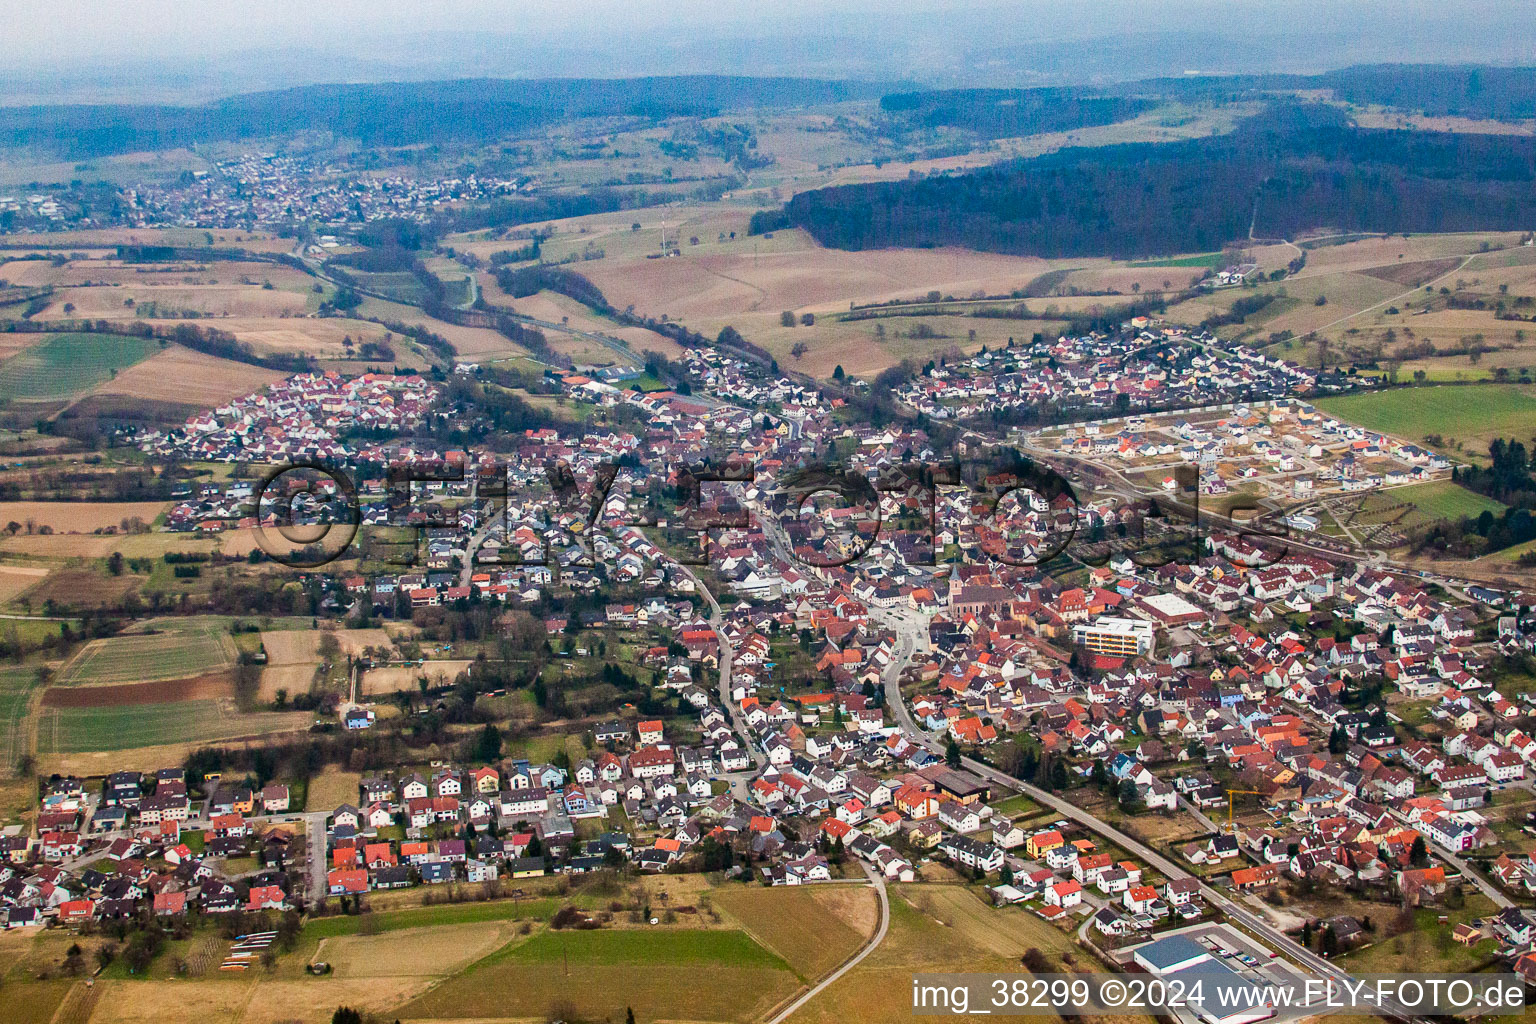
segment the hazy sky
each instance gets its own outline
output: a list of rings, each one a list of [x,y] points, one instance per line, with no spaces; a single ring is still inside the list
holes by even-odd
[[[574,38],[623,30],[666,28],[691,34],[881,8],[881,3],[815,3],[804,0],[773,0],[770,4],[720,0],[357,0],[259,0],[237,3],[218,0],[22,0],[5,18],[19,55],[50,59],[65,55],[127,55],[196,47],[208,52],[232,52],[258,47],[295,45],[327,49],[349,49],[348,38],[464,30]],[[920,1],[899,6],[937,8],[968,5]]]
[[[602,76],[706,71],[994,84],[1135,78],[1184,71],[1314,71],[1362,61],[1536,63],[1536,0],[1068,0],[622,0],[9,0],[3,17],[6,63],[0,70],[0,103],[28,102],[24,95],[206,94],[311,82],[471,76]]]
[[[1001,35],[1043,38],[1085,37],[1152,28],[1283,32],[1333,24],[1343,33],[1357,26],[1374,34],[1418,26],[1433,43],[1431,25],[1457,21],[1530,23],[1534,5],[1527,0],[1269,0],[1258,4],[1216,0],[1032,0],[1010,3],[969,0],[767,0],[298,0],[10,0],[5,16],[8,59],[48,60],[81,55],[150,56],[174,51],[216,53],[284,45],[346,50],[368,37],[463,30],[577,39],[656,30],[692,37],[719,33],[744,34],[824,27],[839,31],[862,28],[865,33],[909,30],[937,15],[941,24],[956,25],[947,15],[978,15],[971,29],[992,22]]]

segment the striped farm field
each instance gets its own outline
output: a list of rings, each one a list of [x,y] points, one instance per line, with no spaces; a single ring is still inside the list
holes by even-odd
[[[36,680],[36,669],[31,667],[9,667],[0,670],[0,774],[6,773],[26,751],[26,712],[33,687]]]
[[[108,380],[117,371],[134,365],[161,349],[156,340],[109,334],[53,334],[0,364],[0,398],[49,401],[66,399],[95,387]]]
[[[40,751],[55,754],[82,753],[250,737],[306,727],[314,717],[302,712],[242,714],[233,712],[224,700],[195,700],[184,702],[97,707],[51,707],[42,713],[37,729]]]
[[[1377,431],[1419,441],[1432,434],[1443,438],[1446,446],[1458,441],[1465,446],[1467,457],[1485,459],[1489,442],[1497,437],[1528,440],[1536,420],[1536,390],[1519,384],[1481,384],[1475,385],[1401,388],[1321,398],[1313,402],[1318,408],[1338,418]]]
[[[130,634],[95,640],[86,645],[60,672],[57,681],[61,685],[112,684],[193,677],[226,669],[233,663],[235,653],[231,639],[209,625],[190,625],[186,628],[148,634]]]
[[[546,931],[487,956],[394,1012],[405,1018],[448,1019],[624,1019],[627,1007],[644,1008],[645,1019],[700,1021],[755,1020],[790,995],[802,984],[786,963],[737,929],[632,931],[603,929],[591,931]]]

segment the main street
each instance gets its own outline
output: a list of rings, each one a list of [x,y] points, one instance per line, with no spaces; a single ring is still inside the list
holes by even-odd
[[[731,672],[733,649],[724,632],[724,620],[721,608],[716,598],[693,571],[680,563],[674,563],[674,571],[680,571],[691,580],[710,608],[708,621],[718,640],[719,673],[718,680],[718,696],[722,706],[727,710],[734,730],[740,738],[747,752],[759,770],[767,764],[766,757],[753,740],[740,707],[731,697]]]
[[[459,586],[469,586],[474,573],[479,567],[476,560],[479,549],[494,533],[505,528],[505,506],[492,497],[488,501],[487,513],[478,527],[474,529],[465,545],[459,581]],[[477,470],[471,474],[469,496],[465,507],[478,517],[482,511],[477,507],[479,475]]]

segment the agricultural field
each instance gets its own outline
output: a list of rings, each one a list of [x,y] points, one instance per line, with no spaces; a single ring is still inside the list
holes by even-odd
[[[1163,264],[1125,264],[1084,269],[1068,269],[1051,294],[1066,297],[1082,294],[1096,294],[1105,304],[1124,303],[1142,293],[1183,290],[1192,286],[1211,268],[1219,269],[1231,264],[1235,256],[1220,253],[1203,255],[1184,260],[1177,259]]]
[[[1009,338],[1029,339],[1035,331],[1051,335],[1059,333],[1065,321],[1048,319],[1026,320],[1000,319],[955,315],[933,316],[884,316],[869,319],[842,321],[832,315],[818,316],[813,326],[782,327],[778,312],[753,314],[732,318],[747,337],[769,351],[783,367],[827,379],[840,364],[848,374],[873,376],[883,369],[909,358],[924,362],[957,353],[972,354],[984,347],[1005,347]],[[799,357],[794,352],[796,345],[806,346]]]
[[[426,315],[418,308],[371,297],[365,297],[357,311],[359,315],[423,327],[446,338],[461,357],[481,359],[492,357],[527,356],[527,351],[494,329],[455,325]],[[406,340],[397,336],[389,343],[402,358],[408,354],[414,359],[421,358],[412,351],[408,353]]]
[[[255,543],[250,539],[253,530],[229,531],[211,538],[179,533],[108,534],[83,533],[19,534],[13,536],[0,535],[0,552],[31,559],[104,559],[116,550],[126,558],[143,557],[158,559],[168,552],[210,552],[225,547],[232,550],[243,542],[249,547]],[[91,570],[62,568],[54,570],[53,577],[63,572],[87,573]],[[114,582],[134,585],[134,580],[126,574],[122,577],[109,578]],[[90,508],[94,503],[82,503],[79,507]],[[42,503],[49,505],[64,507],[64,503]]]
[[[911,1014],[911,975],[917,971],[964,972],[1018,972],[1020,956],[1028,949],[1037,948],[1058,965],[1064,953],[1086,963],[1088,954],[1076,951],[1071,935],[1048,924],[1022,908],[993,909],[969,888],[956,885],[901,885],[890,889],[891,923],[884,941],[863,961],[790,1018],[791,1024],[831,1024],[846,1020],[884,1021],[901,1019]]]
[[[620,1019],[631,1006],[639,1020],[741,1021],[755,1019],[795,990],[799,981],[785,962],[739,930],[602,930],[561,932],[545,931],[491,954],[395,1012],[403,1019],[474,1019],[555,1015],[562,1019]]]
[[[1450,258],[1462,258],[1479,253],[1485,245],[1490,249],[1518,246],[1520,232],[1492,232],[1416,234],[1406,238],[1400,236],[1359,236],[1336,239],[1317,237],[1299,240],[1307,254],[1307,263],[1300,276],[1347,271],[1357,271],[1391,264]],[[1492,258],[1478,255],[1479,260]],[[1289,256],[1297,255],[1293,249]]]
[[[683,257],[656,260],[608,258],[580,265],[580,272],[594,282],[616,308],[632,305],[651,316],[666,313],[691,325],[695,319],[730,317],[756,311],[830,312],[847,308],[850,301],[867,302],[920,296],[932,289],[961,298],[976,294],[1010,294],[1052,267],[1045,260],[953,249],[846,252],[821,248],[798,230],[775,233],[783,250],[753,252],[760,239],[738,239],[729,249],[695,256],[686,249]]]
[[[119,530],[134,518],[150,525],[172,505],[168,502],[61,502],[0,502],[0,526],[14,522],[21,525],[26,534],[33,534],[36,528],[47,527],[54,534],[92,534],[99,530]]]
[[[740,214],[721,203],[665,210],[669,248],[686,238],[675,258],[647,259],[660,249],[663,223],[643,210],[632,214],[640,230],[628,230],[631,213],[553,223],[557,233],[545,246],[545,259],[595,246],[605,255],[571,266],[594,283],[613,305],[676,320],[710,337],[729,324],[772,352],[782,365],[823,376],[841,362],[847,371],[867,374],[909,357],[928,358],[956,345],[966,349],[970,327],[990,346],[1009,334],[1050,333],[1067,314],[1124,304],[1141,295],[1187,288],[1208,270],[1241,260],[1254,260],[1266,275],[1283,269],[1303,251],[1290,243],[1132,263],[1102,258],[1052,260],[955,250],[878,250],[851,252],[823,249],[798,229],[748,237]],[[1442,347],[1469,333],[1483,333],[1491,350],[1465,379],[1536,365],[1536,333],[1482,311],[1409,310],[1415,288],[1456,282],[1470,271],[1485,268],[1490,288],[1497,272],[1518,277],[1507,291],[1516,295],[1529,268],[1498,271],[1519,235],[1491,233],[1311,242],[1303,271],[1282,280],[1198,295],[1167,310],[1168,320],[1194,324],[1225,310],[1237,299],[1265,293],[1279,297],[1242,325],[1223,326],[1221,336],[1260,345],[1269,334],[1292,334],[1273,354],[1309,363],[1319,356],[1311,331],[1330,339],[1330,360],[1365,358],[1432,329]],[[1041,322],[965,323],[951,340],[915,345],[874,344],[869,335],[823,330],[832,313],[893,300],[918,301],[935,290],[946,299],[946,312],[964,313],[974,298],[1028,293]],[[522,312],[558,321],[551,301],[536,297],[511,301],[483,274],[487,296],[510,302]],[[812,330],[782,329],[777,319],[783,310],[818,317]],[[1451,372],[1422,360],[1403,363],[1403,371]],[[811,349],[791,365],[784,356],[799,341]],[[1529,348],[1517,342],[1516,331],[1532,336]]]
[[[120,959],[88,988],[82,983],[37,981],[38,973],[58,966],[70,941],[80,941],[89,959],[104,937],[75,937],[64,931],[0,934],[0,967],[7,993],[7,1020],[97,1022],[112,1024],[199,1024],[211,1020],[237,1020],[262,1024],[326,1024],[339,1004],[355,1006],[388,1021],[402,1016],[401,1005],[423,1002],[493,961],[507,958],[563,901],[539,896],[379,911],[377,902],[399,894],[376,894],[374,912],[364,916],[334,916],[309,920],[294,952],[280,956],[273,970],[226,976],[210,969],[226,944],[205,926],[187,940],[173,940],[143,976],[128,976]],[[536,932],[528,962],[540,980],[544,992],[587,991],[588,985],[571,985],[563,973],[567,939],[573,968],[581,953],[573,945],[592,935],[621,937],[605,950],[594,950],[588,971],[630,972],[638,944],[660,943],[673,960],[709,967],[721,961],[783,965],[738,931],[666,930],[643,932]],[[787,971],[746,967],[733,972],[749,980],[760,972],[789,988],[795,980]],[[335,972],[322,981],[305,976],[302,965],[318,957],[332,964]],[[695,898],[687,879],[669,879],[665,884],[677,898]],[[617,1020],[632,1003],[640,1021],[655,1019],[639,1002],[629,998],[619,1004]],[[740,1020],[763,1015],[754,1008],[744,1015],[723,1014],[703,1019]],[[480,1017],[506,1020],[509,1012],[495,1007]],[[663,968],[674,982],[692,967]],[[501,993],[476,991],[477,1001],[495,1000]],[[595,901],[586,894],[574,894],[578,906]],[[63,1002],[65,1015],[80,1010],[75,1016],[52,1016]],[[178,959],[188,963],[186,974],[175,970]],[[543,1010],[519,1017],[543,1019]]]
[[[43,336],[35,334],[9,333],[0,333],[0,363],[33,345]],[[0,276],[5,274],[7,265],[0,264]]]
[[[40,751],[49,754],[91,753],[258,736],[308,727],[314,715],[302,712],[282,713],[233,714],[225,700],[193,700],[180,702],[92,707],[51,707],[42,714],[38,725]]]
[[[262,631],[260,641],[267,654],[267,661],[262,670],[258,698],[264,702],[273,701],[281,689],[291,696],[307,692],[311,689],[320,660],[318,653],[319,633],[312,630]]]
[[[889,159],[878,165],[870,161],[831,171],[815,180],[816,185],[898,180],[913,174],[923,175],[994,164],[1000,159],[1035,156],[1069,147],[1114,145],[1128,143],[1165,142],[1229,132],[1240,119],[1258,111],[1253,103],[1193,106],[1178,102],[1162,103],[1134,118],[1103,125],[1089,125],[1068,130],[994,140],[994,148],[983,148],[958,156],[911,160]],[[795,190],[811,185],[796,183]]]
[[[263,288],[260,284],[246,285],[195,280],[190,283],[174,282],[138,284],[130,287],[67,287],[56,290],[54,303],[40,314],[41,319],[104,318],[124,319],[125,313],[153,319],[169,319],[185,317],[261,316],[282,317],[302,315],[308,311],[310,299],[302,293]],[[86,265],[93,277],[100,273],[95,265]]]
[[[1363,371],[1431,382],[1526,378],[1536,367],[1536,331],[1529,323],[1536,292],[1536,249],[1518,244],[1518,236],[1494,233],[1468,235],[1421,235],[1409,239],[1372,237],[1309,249],[1306,267],[1297,275],[1263,289],[1275,294],[1284,288],[1293,316],[1261,316],[1266,332],[1289,329],[1298,334],[1270,353],[1312,364],[1320,357],[1318,337],[1299,337],[1314,328],[1329,343],[1329,361],[1361,362]],[[1322,294],[1328,304],[1309,308],[1304,300]]]
[[[400,336],[392,336],[383,326],[367,321],[343,318],[277,317],[232,316],[219,319],[213,326],[235,335],[238,340],[250,344],[258,354],[288,355],[307,354],[323,360],[345,360],[349,358],[346,342],[349,338],[356,348],[370,341],[387,343],[396,353],[389,363],[416,369],[427,364]],[[350,360],[354,372],[370,364],[365,360]]]
[[[52,334],[0,364],[0,397],[24,401],[55,401],[69,399],[97,386],[118,372],[133,366],[160,349],[155,340],[100,334]]]
[[[101,991],[89,1024],[204,1024],[211,1021],[239,1021],[243,1024],[323,1024],[330,1021],[338,1005],[350,1005],[372,1014],[422,991],[429,983],[428,979],[369,977],[346,979],[332,977],[319,981],[296,974],[292,976],[185,979],[170,981],[146,981],[113,978],[97,983]]]
[[[116,375],[95,390],[97,395],[121,395],[137,399],[191,405],[208,408],[216,407],[232,399],[253,393],[286,376],[281,372],[219,358],[179,346],[172,345],[141,363]]]
[[[196,620],[168,624],[163,632],[126,634],[90,641],[59,671],[58,682],[67,685],[86,685],[186,678],[224,670],[233,664],[235,653],[232,640],[214,625]]]
[[[37,610],[45,611],[50,601],[59,607],[77,609],[114,607],[129,594],[138,591],[143,578],[126,573],[115,577],[94,566],[84,567],[66,565],[55,569],[34,586],[13,600],[12,605],[27,613]],[[93,542],[111,541],[110,537],[74,537],[57,535],[53,538],[37,538],[56,541],[55,547],[74,547],[63,542]],[[17,546],[7,543],[6,550],[17,550]],[[108,547],[101,554],[107,554],[112,550]]]
[[[805,886],[784,891],[756,887],[730,886],[715,890],[713,905],[731,915],[755,941],[780,956],[802,978],[812,982],[828,974],[860,948],[873,934],[878,922],[878,903],[874,891],[866,886]]]
[[[322,940],[313,956],[317,959],[331,964],[337,979],[423,977],[435,979],[459,971],[503,946],[513,938],[517,926],[512,921],[489,921],[392,930],[374,935],[347,935]]]
[[[1485,555],[1482,559],[1490,564],[1505,563],[1514,564],[1524,555],[1532,551],[1536,551],[1536,541],[1529,541],[1521,544],[1515,545]]]
[[[512,307],[519,314],[558,324],[564,324],[573,329],[598,333],[609,331],[618,326],[603,318],[587,307],[564,295],[548,291],[542,291],[520,298],[515,298],[501,289],[492,276],[486,275],[483,285],[487,298],[498,305]]]
[[[1168,259],[1139,261],[1130,263],[1129,267],[1208,268],[1217,269],[1227,264],[1228,256],[1223,252],[1212,252]]]
[[[426,905],[398,906],[392,901],[387,909],[380,905],[388,895],[407,900],[414,895],[408,891],[391,894],[376,893],[370,900],[371,911],[366,918],[354,915],[346,915],[312,918],[306,923],[300,941],[318,944],[332,938],[361,934],[386,934],[400,931],[486,923],[547,920],[563,905],[557,898],[541,896],[536,892],[528,898],[487,900],[482,902]],[[303,954],[306,961],[313,958],[313,948]]]
[[[28,752],[28,721],[27,710],[36,681],[35,667],[17,666],[0,669],[0,775],[9,775],[20,757]]]
[[[336,629],[317,632],[313,629],[264,629],[260,635],[260,642],[267,652],[269,664],[291,664],[304,661],[317,661],[320,636],[327,635],[334,637],[341,651],[349,655],[361,655],[368,647],[387,648],[394,646],[395,639],[386,629],[376,627],[364,629]]]
[[[355,374],[375,365],[419,369],[431,362],[402,337],[371,321],[338,317],[317,318],[302,311],[262,310],[223,300],[213,294],[205,304],[211,307],[205,326],[234,335],[261,356],[307,355]],[[146,305],[138,316],[121,307],[100,313],[96,318],[126,325],[143,322],[152,310]],[[389,359],[365,360],[359,351],[365,342],[386,343],[395,354]],[[178,318],[165,310],[158,310],[159,318],[149,318],[160,326],[174,325]],[[239,375],[269,372],[246,364],[235,364]],[[256,289],[258,295],[266,296],[290,294]],[[93,387],[109,376],[104,372],[88,385]],[[98,289],[77,289],[77,299]],[[257,390],[264,379],[247,390]],[[1,376],[6,364],[0,364]],[[198,381],[206,388],[208,381]],[[198,294],[200,289],[187,289]]]
[[[0,565],[0,604],[6,604],[38,584],[48,576],[50,570],[46,567],[13,565]]]
[[[607,366],[616,365],[639,366],[641,362],[638,351],[632,355],[605,344],[600,340],[550,328],[538,328],[544,334],[551,349],[570,359],[575,364],[581,366]]]
[[[20,233],[9,236],[8,243],[17,246],[34,246],[40,250],[58,250],[73,252],[85,249],[98,249],[109,252],[121,245],[153,245],[196,246],[212,244],[229,245],[254,252],[279,253],[292,251],[294,241],[261,231],[232,232],[219,229],[212,232],[195,228],[126,227],[85,229],[54,233]],[[139,167],[145,164],[175,163],[179,172],[181,162],[190,160],[195,166],[206,166],[204,161],[185,150],[149,154],[130,154],[102,159],[105,164],[121,163]]]
[[[1385,390],[1377,392],[1320,398],[1314,404],[1320,409],[1345,421],[1422,443],[1432,434],[1443,438],[1445,443],[1433,447],[1463,458],[1485,461],[1488,443],[1497,438],[1515,438],[1527,442],[1536,431],[1536,388],[1511,384],[1486,384],[1461,387],[1448,386]]]
[[[48,708],[93,708],[173,703],[189,701],[231,699],[234,694],[232,680],[227,674],[210,674],[200,676],[156,681],[76,686],[51,686],[44,692],[43,705]]]
[[[51,260],[33,261],[38,266],[25,278],[27,284],[50,284],[56,286],[59,301],[68,301],[81,289],[91,288],[117,296],[119,306],[131,308],[139,304],[142,296],[168,288],[242,288],[281,293],[310,293],[315,279],[293,267],[280,264],[235,259],[204,263],[184,261],[172,262],[138,262],[119,259],[113,250],[88,251],[78,257],[72,249],[70,258],[58,264]],[[198,239],[195,244],[206,245],[206,239]]]

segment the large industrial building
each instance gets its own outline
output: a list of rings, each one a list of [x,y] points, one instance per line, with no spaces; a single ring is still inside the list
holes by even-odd
[[[1198,1007],[1191,1007],[1206,1024],[1254,1024],[1277,1016],[1272,1005],[1256,1005],[1258,988],[1252,981],[1230,968],[1201,944],[1182,934],[1149,943],[1132,951],[1135,964],[1161,979],[1183,981],[1185,991],[1194,991],[1197,980],[1204,997]]]

